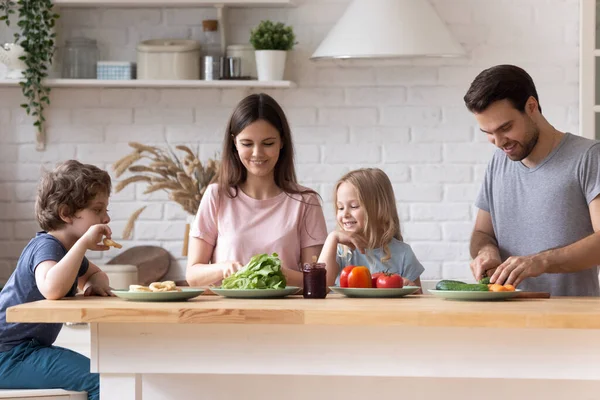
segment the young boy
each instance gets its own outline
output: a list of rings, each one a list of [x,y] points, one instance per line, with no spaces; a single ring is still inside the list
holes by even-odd
[[[63,163],[43,177],[40,183],[35,207],[37,220],[43,231],[37,233],[24,249],[18,261],[17,266],[0,295],[0,388],[12,389],[57,388],[78,391],[87,391],[89,399],[99,400],[99,375],[90,373],[90,360],[82,355],[64,348],[52,346],[63,324],[55,323],[6,323],[6,308],[19,304],[46,299],[54,300],[75,296],[78,288],[84,291],[84,295],[112,296],[107,275],[84,257],[86,250],[108,250],[108,246],[100,244],[104,236],[111,238],[107,206],[111,188],[111,177],[104,171],[94,166],[71,160]]]

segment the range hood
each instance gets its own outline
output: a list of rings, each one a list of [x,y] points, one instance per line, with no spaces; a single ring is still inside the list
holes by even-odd
[[[352,0],[348,8],[311,57],[312,60],[325,59],[382,58],[417,57],[457,57],[465,55],[464,50],[457,40],[453,37],[428,0]]]

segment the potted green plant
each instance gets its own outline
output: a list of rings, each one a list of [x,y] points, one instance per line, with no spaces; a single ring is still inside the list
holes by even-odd
[[[255,50],[258,79],[260,81],[274,81],[283,80],[287,55],[287,51],[293,49],[295,43],[295,35],[291,26],[287,26],[280,22],[275,23],[269,20],[263,20],[258,26],[251,30],[250,41]]]

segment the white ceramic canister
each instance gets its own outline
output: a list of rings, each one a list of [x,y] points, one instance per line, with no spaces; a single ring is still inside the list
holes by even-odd
[[[178,39],[154,39],[141,42],[137,47],[137,79],[158,80],[195,80],[200,79],[200,65],[201,61],[200,52],[201,47],[199,42],[194,40]]]
[[[112,265],[101,265],[98,267],[108,275],[109,281],[110,286],[114,289],[128,289],[130,285],[138,284],[138,270],[135,265],[117,264]]]
[[[246,78],[249,77],[256,79],[257,73],[255,51],[251,44],[237,44],[233,45],[227,45],[227,57],[239,57],[241,60],[241,76]]]

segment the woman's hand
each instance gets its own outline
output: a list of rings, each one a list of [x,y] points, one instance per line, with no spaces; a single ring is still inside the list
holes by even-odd
[[[219,263],[222,267],[223,279],[224,279],[232,275],[243,268],[244,267],[242,264],[237,261],[223,261],[225,262]]]

